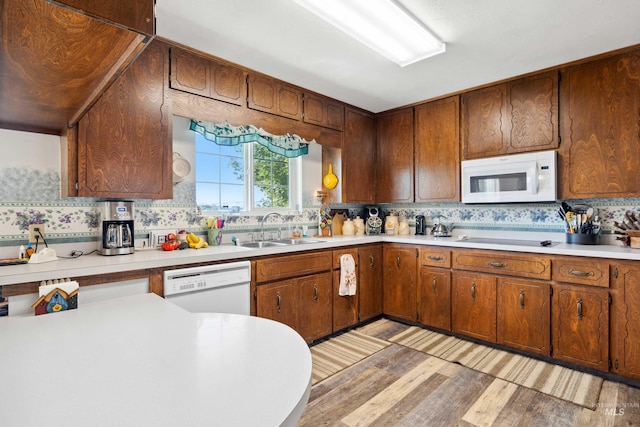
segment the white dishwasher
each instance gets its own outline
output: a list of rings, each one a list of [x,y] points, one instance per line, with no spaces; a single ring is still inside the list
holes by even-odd
[[[169,270],[164,272],[164,295],[167,300],[193,313],[219,313],[250,314],[250,290],[251,270],[250,261],[237,262]]]

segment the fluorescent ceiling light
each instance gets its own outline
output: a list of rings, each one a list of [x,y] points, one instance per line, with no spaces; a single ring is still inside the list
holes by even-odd
[[[445,52],[445,44],[439,40],[420,22],[394,0],[293,0],[298,4],[392,61],[403,67],[426,58]]]

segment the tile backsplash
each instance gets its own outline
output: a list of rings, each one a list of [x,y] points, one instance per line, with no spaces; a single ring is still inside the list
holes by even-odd
[[[76,198],[60,199],[59,137],[4,130],[0,130],[0,146],[4,153],[11,152],[12,156],[0,159],[0,246],[16,246],[24,243],[28,235],[28,224],[45,222],[47,241],[54,242],[96,241],[98,234],[98,211],[100,203],[97,199]],[[563,223],[557,214],[558,203],[543,203],[488,205],[465,205],[461,203],[429,203],[425,204],[381,205],[385,213],[393,212],[408,219],[412,226],[416,215],[426,215],[428,225],[436,215],[442,215],[458,229],[537,231],[564,233]],[[174,185],[174,200],[135,200],[136,238],[144,238],[149,231],[163,229],[185,229],[199,233],[204,232],[195,202],[195,182],[186,180]],[[626,210],[640,211],[640,198],[627,199],[602,199],[569,201],[570,205],[588,204],[596,208],[605,232],[611,232],[614,221],[621,221]],[[244,233],[258,230],[260,215],[227,217],[227,239],[234,233]],[[310,226],[312,233],[318,219],[318,206],[310,206],[302,209],[299,214],[285,216],[284,222]],[[340,205],[335,208],[347,208],[352,216],[359,214],[363,207],[359,205]],[[274,218],[274,224],[280,224],[281,220]],[[40,155],[33,159],[34,152]]]

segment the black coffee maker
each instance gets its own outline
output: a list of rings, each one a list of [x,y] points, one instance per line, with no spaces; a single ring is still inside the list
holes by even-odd
[[[426,227],[426,220],[424,215],[417,215],[415,220],[416,226],[416,230],[415,234],[418,235],[425,235],[427,234]]]

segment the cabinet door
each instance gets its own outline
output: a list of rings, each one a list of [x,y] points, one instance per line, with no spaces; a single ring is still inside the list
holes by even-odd
[[[470,92],[464,93],[461,97],[462,108],[461,117],[462,155],[464,159],[469,159],[493,156],[506,153],[509,141],[510,124],[507,100],[507,84],[501,84]]]
[[[640,379],[640,323],[637,319],[640,319],[640,266],[634,263],[616,265],[614,287],[618,293],[614,298],[614,305],[612,305],[612,357],[614,370],[623,375]]]
[[[246,76],[243,70],[232,65],[212,60],[211,61],[211,98],[222,101],[241,106],[245,105],[247,93],[246,82]]]
[[[78,197],[116,198],[171,199],[173,192],[171,168],[172,160],[172,139],[169,133],[168,79],[168,49],[166,45],[154,42],[142,52],[138,58],[129,68],[104,94],[80,121],[78,128]]]
[[[298,315],[298,331],[307,342],[311,341],[330,334],[332,331],[332,293],[331,275],[329,272],[297,279],[298,294],[296,300],[299,308]]]
[[[358,322],[358,295],[360,291],[359,287],[358,266],[358,249],[354,248],[339,250],[333,251],[333,330],[334,332],[348,327],[354,325]],[[356,264],[356,271],[357,289],[355,295],[350,295],[340,296],[339,292],[341,272],[341,257],[348,254],[352,256]]]
[[[385,245],[383,249],[384,264],[383,271],[383,283],[384,295],[383,299],[384,313],[388,315],[412,321],[416,321],[417,299],[417,250],[415,247],[399,245]]]
[[[343,181],[342,190],[344,203],[375,203],[376,180],[375,165],[375,144],[374,131],[375,121],[372,115],[353,109],[347,108],[345,112],[345,127],[342,154],[342,164],[346,166],[342,170]]]
[[[295,280],[287,280],[264,285],[257,286],[257,316],[277,321],[286,324],[299,332],[296,315],[297,297]]]
[[[413,108],[407,108],[393,112],[377,116],[377,135],[378,145],[377,168],[377,202],[381,203],[406,202],[413,202],[414,170],[413,159],[414,155],[413,144]]]
[[[497,305],[497,342],[516,348],[544,355],[550,355],[551,333],[550,318],[550,304],[551,300],[550,285],[545,282],[507,278],[502,278],[498,280]]]
[[[444,201],[460,201],[459,138],[459,97],[455,96],[415,107],[415,202]]]
[[[491,342],[496,342],[496,277],[478,274],[454,272],[453,276],[451,309],[452,315],[452,331]]]
[[[625,54],[568,68],[562,74],[561,97],[561,127],[562,143],[558,149],[559,177],[559,198],[565,199],[578,198],[604,198],[637,197],[640,193],[640,180],[636,178],[640,167],[640,89],[637,72],[640,65],[640,50]]]
[[[552,322],[553,352],[553,357],[574,363],[602,370],[608,370],[609,351],[609,297],[606,289],[575,286],[562,284],[555,287],[553,297],[553,318]]]
[[[181,49],[173,47],[171,51],[171,88],[221,101],[227,102],[237,105],[244,105],[246,94],[246,81],[244,72],[237,67],[197,55]]]
[[[344,127],[344,105],[332,99],[309,93],[305,93],[303,103],[304,112],[303,119],[304,122],[342,131]]]
[[[338,291],[340,283],[340,270],[335,270],[333,273],[333,332],[355,325],[358,321],[358,296],[359,290],[356,295],[348,296],[350,295],[340,296]]]
[[[451,330],[451,300],[450,296],[451,288],[451,274],[449,270],[421,267],[418,286],[418,321],[422,324],[446,330]]]
[[[382,254],[382,246],[378,245],[374,246],[360,248],[359,253],[358,271],[359,275],[359,288],[358,292],[359,306],[359,321],[363,321],[382,314],[383,310],[383,288],[382,267],[383,263]]]
[[[211,97],[211,64],[209,60],[205,58],[178,48],[172,47],[170,51],[171,72],[170,81],[170,88],[180,90],[190,93],[207,97]]]
[[[558,71],[538,74],[531,77],[519,79],[509,83],[509,96],[511,115],[511,127],[508,152],[512,153],[539,150],[548,150],[557,148],[559,142],[558,129]]]
[[[248,104],[249,108],[297,120],[301,120],[302,110],[302,92],[298,89],[294,87],[267,77],[250,74],[248,91],[249,95]]]

